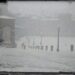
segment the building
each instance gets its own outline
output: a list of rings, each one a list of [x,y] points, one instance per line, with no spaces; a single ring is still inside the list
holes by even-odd
[[[7,15],[9,14],[7,9],[7,5],[6,0],[5,2],[1,2],[0,5],[0,45],[6,47],[15,47],[15,19],[10,16]]]

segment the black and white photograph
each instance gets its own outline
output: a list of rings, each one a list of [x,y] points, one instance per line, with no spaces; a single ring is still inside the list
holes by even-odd
[[[0,0],[0,75],[75,75],[75,0]]]

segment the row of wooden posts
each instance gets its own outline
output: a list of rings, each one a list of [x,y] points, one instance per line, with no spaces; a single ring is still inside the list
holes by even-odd
[[[21,47],[24,49],[28,48],[27,47],[31,49],[35,49],[42,50],[47,50],[45,51],[49,50],[49,46],[48,45],[42,46],[43,45],[31,46],[27,46],[23,43],[22,42]],[[74,45],[72,43],[70,46],[70,50],[73,51],[74,51]],[[52,51],[54,50],[54,46],[52,44],[50,47],[51,52]],[[57,48],[57,52],[59,52],[61,50]]]

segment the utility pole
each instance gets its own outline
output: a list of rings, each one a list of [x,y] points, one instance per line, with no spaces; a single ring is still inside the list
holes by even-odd
[[[57,51],[59,51],[59,38],[60,32],[60,28],[59,26],[57,30],[58,32],[57,43]]]

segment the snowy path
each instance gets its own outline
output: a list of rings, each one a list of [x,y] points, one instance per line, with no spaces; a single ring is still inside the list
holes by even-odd
[[[74,67],[75,63],[75,52],[68,52],[67,54],[66,50],[64,53],[63,51],[59,52],[53,52],[38,50],[40,51],[35,50],[37,51],[33,50],[25,50],[16,48],[10,49],[12,48],[0,48],[0,70],[3,71],[22,71],[26,72],[24,71],[29,72],[29,71],[32,72],[34,71],[39,72],[37,71],[46,72],[44,71],[48,72],[52,72],[57,71],[55,72],[60,71],[70,71],[68,72],[72,71],[75,71],[75,65]]]

